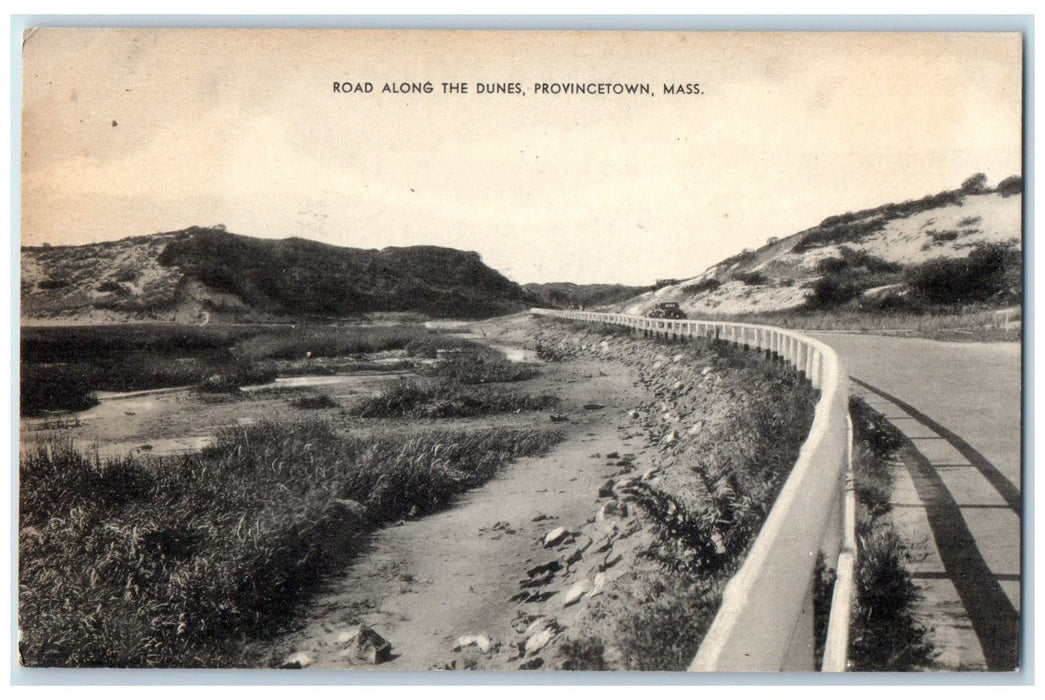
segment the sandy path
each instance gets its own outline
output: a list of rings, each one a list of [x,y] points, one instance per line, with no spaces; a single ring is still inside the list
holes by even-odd
[[[570,416],[567,439],[545,457],[518,460],[487,484],[464,495],[453,507],[422,519],[377,531],[365,552],[312,602],[300,630],[282,639],[274,651],[276,660],[304,652],[311,668],[344,668],[352,665],[337,637],[361,621],[393,643],[392,660],[376,668],[422,670],[443,666],[455,657],[451,649],[460,635],[484,633],[495,643],[505,641],[519,608],[510,602],[526,569],[551,558],[540,539],[557,525],[572,527],[592,519],[598,507],[597,490],[614,469],[594,455],[617,451],[640,451],[642,438],[627,439],[617,428],[617,413],[642,400],[630,368],[605,361],[582,360],[546,366],[537,389],[553,391],[563,398],[562,412]],[[511,328],[495,340],[498,345],[522,344],[522,336]],[[600,410],[585,410],[582,405],[593,402],[606,406]],[[533,421],[548,422],[546,414],[534,414]],[[498,656],[507,662],[514,653],[507,651]],[[490,337],[496,336],[489,326],[483,327]]]

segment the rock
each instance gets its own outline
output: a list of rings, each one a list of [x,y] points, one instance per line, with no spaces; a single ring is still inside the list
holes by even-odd
[[[562,568],[562,564],[558,558],[533,567],[526,571],[527,576],[532,578],[532,577],[549,572],[556,572]]]
[[[637,419],[641,416],[640,415],[639,411],[635,410],[631,410],[627,414],[629,418],[633,419]]]
[[[594,576],[592,588],[588,595],[591,597],[595,597],[601,593],[605,585],[607,578],[606,573],[600,572]]]
[[[685,358],[685,354],[684,353],[680,353],[675,355],[671,358],[672,363],[677,363],[681,361]]]
[[[552,519],[556,516],[552,516],[542,513],[532,518],[531,522],[539,522],[545,520]]]
[[[609,497],[613,495],[613,489],[615,484],[615,480],[611,478],[606,481],[598,490],[598,497],[601,498]]]
[[[704,426],[703,421],[699,421],[689,428],[688,433],[690,435],[695,435],[702,431]]]
[[[568,421],[568,414],[551,414],[549,417],[552,422],[563,422]]]
[[[338,633],[336,637],[337,643],[344,645],[350,644],[355,640],[362,628],[361,624]]]
[[[469,634],[458,637],[452,650],[456,652],[471,646],[475,646],[483,653],[488,653],[492,647],[492,643],[488,636],[482,632],[478,634]]]
[[[620,456],[618,452],[614,451],[607,454],[606,457],[608,459],[618,459]]]
[[[708,375],[712,370],[713,369],[709,366],[705,366],[700,373],[700,376],[704,377]]]
[[[660,470],[656,467],[652,467],[644,472],[641,477],[643,481],[648,481],[658,474]]]
[[[593,541],[587,537],[582,537],[579,544],[566,558],[566,564],[570,565],[582,559],[584,553],[591,545]]]
[[[524,631],[523,636],[529,638],[537,633],[553,626],[553,624],[549,619],[542,617],[538,617],[531,622]]]
[[[566,537],[568,533],[565,527],[558,527],[546,534],[543,540],[543,545],[546,547],[552,547],[562,542]]]
[[[583,408],[587,410],[600,410],[606,407],[602,404],[593,402],[584,405]]]
[[[592,583],[585,579],[577,582],[566,591],[563,595],[563,607],[567,607],[575,603],[587,593],[592,590]]]
[[[539,657],[535,657],[535,658],[525,661],[519,666],[519,670],[535,670],[540,668],[543,666],[544,662],[543,658]]]
[[[280,668],[287,669],[297,669],[306,668],[312,664],[314,660],[311,655],[304,651],[300,651],[288,656]]]
[[[615,499],[605,503],[600,509],[603,519],[610,517],[625,517],[628,515],[629,511],[627,504],[619,500]],[[600,519],[597,515],[597,521]]]
[[[677,430],[671,430],[661,439],[661,444],[665,445],[669,445],[674,443],[678,441],[680,437]]]
[[[357,634],[350,648],[351,654],[355,659],[364,660],[375,665],[390,660],[391,644],[371,628],[362,626]]]
[[[526,654],[533,654],[546,646],[552,639],[555,635],[555,631],[549,628],[541,631],[528,638],[525,644],[524,650]]]

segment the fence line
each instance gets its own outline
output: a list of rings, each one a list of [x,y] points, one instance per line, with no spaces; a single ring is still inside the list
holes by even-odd
[[[800,372],[820,393],[810,430],[793,468],[743,564],[724,589],[721,606],[689,670],[696,671],[814,671],[813,589],[817,560],[821,552],[837,571],[822,671],[845,671],[856,548],[855,533],[855,503],[852,488],[851,457],[852,428],[848,411],[848,375],[834,350],[824,343],[791,330],[751,324],[694,320],[658,319],[611,313],[531,309],[532,314],[585,322],[624,326],[648,336],[683,340],[705,338],[726,341],[783,360]]]

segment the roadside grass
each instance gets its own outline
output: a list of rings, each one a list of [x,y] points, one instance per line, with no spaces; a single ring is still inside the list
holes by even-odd
[[[672,493],[638,481],[631,492],[654,532],[655,540],[645,555],[660,566],[647,585],[653,602],[640,604],[617,624],[617,643],[624,653],[626,668],[633,670],[684,670],[693,659],[718,608],[722,587],[739,568],[793,466],[811,425],[816,392],[801,383],[793,372],[749,354],[711,344],[707,353],[711,359],[749,377],[750,395],[734,395],[728,417],[713,434],[704,435],[699,445],[684,452],[684,459],[692,464],[694,483],[690,492]]]
[[[433,418],[466,417],[499,413],[540,410],[557,406],[558,400],[555,396],[525,394],[501,387],[468,385],[452,381],[401,379],[386,387],[376,396],[365,398],[350,410],[350,414],[365,418],[387,418],[392,417]]]
[[[888,461],[895,458],[904,441],[898,431],[860,398],[851,396],[850,409],[854,427],[854,479],[858,505],[857,520],[858,551],[856,573],[856,599],[851,622],[849,660],[853,671],[907,671],[931,668],[934,651],[925,627],[915,619],[913,609],[919,595],[907,566],[909,556],[907,547],[895,530],[889,518],[892,478]]]
[[[715,320],[730,321],[787,327],[806,330],[845,331],[906,335],[933,339],[970,342],[1003,341],[1013,342],[1021,340],[1021,328],[1004,328],[999,321],[999,310],[976,305],[942,308],[923,314],[904,312],[881,312],[841,309],[815,311],[805,310],[790,310],[771,313],[749,314],[709,315]],[[1017,310],[1012,318],[1018,321],[1022,316]]]
[[[65,438],[41,442],[20,456],[19,527],[19,659],[30,667],[235,667],[244,641],[272,636],[286,627],[294,610],[329,573],[345,563],[366,533],[381,523],[442,508],[458,493],[483,483],[513,458],[543,453],[563,437],[562,432],[502,428],[472,431],[436,430],[404,437],[391,433],[346,438],[324,423],[269,424],[224,431],[213,447],[184,457],[103,459],[77,449]]]

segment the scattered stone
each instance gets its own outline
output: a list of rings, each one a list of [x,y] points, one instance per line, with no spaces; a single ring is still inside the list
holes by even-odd
[[[607,459],[617,459],[621,456],[618,452],[614,451],[615,452],[608,453],[606,456]]]
[[[711,366],[707,366],[700,372],[700,376],[704,377],[708,375],[712,370]]]
[[[527,639],[541,631],[554,627],[554,622],[544,617],[538,616],[528,625],[523,634]]]
[[[535,657],[535,658],[525,661],[519,666],[519,670],[535,670],[540,668],[543,666],[544,662],[543,658],[539,657]]]
[[[671,430],[662,438],[661,443],[665,445],[669,445],[674,443],[678,441],[680,436],[677,430]]]
[[[493,645],[489,637],[483,633],[477,634],[469,634],[458,637],[452,650],[456,652],[468,647],[475,646],[484,654],[489,652]]]
[[[541,513],[531,519],[531,522],[539,522],[545,520],[551,519],[555,519],[557,516],[552,516],[542,513]]]
[[[609,497],[613,495],[613,489],[615,484],[615,480],[611,478],[606,481],[598,490],[598,497],[601,498]]]
[[[641,416],[640,415],[639,411],[635,410],[631,410],[627,414],[629,418],[633,419],[637,419]]]
[[[532,577],[549,572],[558,572],[562,567],[562,563],[557,559],[536,566],[526,571],[527,576],[532,578]]]
[[[690,435],[695,435],[702,431],[704,426],[703,421],[699,421],[689,428],[688,433]]]
[[[566,537],[568,533],[565,527],[558,527],[546,534],[543,540],[543,545],[546,547],[552,547],[562,542]]]
[[[551,414],[549,419],[553,422],[563,422],[568,421],[569,418],[567,414]]]
[[[567,607],[575,603],[587,593],[592,590],[592,583],[585,579],[577,582],[566,591],[563,595],[563,607]]]
[[[675,355],[671,358],[672,363],[677,363],[681,361],[685,358],[685,354],[684,353],[680,353]]]
[[[607,578],[605,573],[599,572],[594,576],[592,588],[588,595],[591,597],[595,597],[601,593],[605,585]]]
[[[584,405],[583,408],[587,410],[600,410],[606,407],[602,404],[593,402]]]
[[[519,584],[522,589],[540,587],[546,585],[551,582],[554,577],[554,571],[546,571],[542,573],[520,581]]]
[[[372,664],[379,664],[390,660],[391,644],[371,628],[362,626],[356,636],[351,646],[351,654],[354,658],[367,661]]]
[[[643,472],[641,479],[645,481],[649,481],[658,474],[660,470],[656,467],[653,467]]]
[[[337,635],[336,639],[339,644],[346,645],[352,643],[356,638],[362,629],[362,625],[356,625],[347,630],[343,630]]]
[[[570,565],[582,559],[584,553],[591,545],[593,541],[588,537],[582,537],[579,544],[566,558],[566,564]]]
[[[306,668],[312,664],[314,660],[311,655],[304,651],[300,651],[288,656],[280,667],[283,669],[299,669]]]
[[[530,637],[526,641],[524,649],[526,654],[534,654],[548,644],[555,635],[555,631],[549,628],[546,628]]]
[[[510,524],[506,521],[498,521],[493,525],[491,529],[496,531],[497,530],[507,530]]]
[[[600,453],[594,453],[590,455],[589,454],[589,458],[599,458],[601,457]]]

